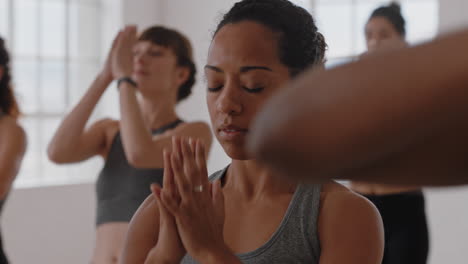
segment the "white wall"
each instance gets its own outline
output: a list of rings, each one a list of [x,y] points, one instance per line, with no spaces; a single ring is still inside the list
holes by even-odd
[[[443,32],[452,31],[464,27],[468,26],[468,14],[467,16],[468,8],[468,1],[464,0],[440,0],[440,31]]]
[[[6,243],[6,249],[14,264],[44,263],[51,264],[77,264],[88,263],[94,242],[94,225],[95,207],[94,184],[81,184],[79,185],[13,190],[4,212],[2,230]],[[202,120],[209,121],[205,100],[205,85],[203,81],[202,68],[205,62],[212,31],[219,20],[222,11],[228,9],[234,1],[230,0],[199,0],[195,1],[179,0],[105,0],[103,17],[107,17],[103,26],[104,51],[106,51],[112,37],[120,26],[125,23],[137,23],[141,28],[156,23],[163,23],[170,27],[176,28],[187,35],[194,42],[196,62],[199,70],[193,96],[179,106],[179,113],[187,120]],[[466,253],[468,249],[468,188],[458,188],[454,189],[427,190],[427,208],[431,232],[431,264],[459,264],[466,263]],[[465,13],[468,8],[468,0],[441,0],[441,28],[442,32],[468,24],[468,17]],[[211,172],[226,165],[229,161],[217,143],[210,154],[209,168]],[[102,112],[108,115],[117,116],[117,93],[111,89],[106,95],[101,106]]]
[[[6,251],[12,264],[78,264],[89,263],[94,243],[94,220],[95,214],[94,207],[95,201],[94,184],[81,184],[77,185],[59,186],[16,190],[12,192],[7,202],[2,221],[2,231]]]
[[[468,198],[468,187],[460,187],[458,188],[432,189],[427,190],[427,205],[428,219],[430,224],[431,238],[431,253],[430,264],[450,263],[451,264],[462,264],[467,263],[468,245],[468,208],[467,204]],[[464,27],[468,27],[468,1],[464,0],[440,0],[440,22],[439,29],[441,34],[457,30]]]

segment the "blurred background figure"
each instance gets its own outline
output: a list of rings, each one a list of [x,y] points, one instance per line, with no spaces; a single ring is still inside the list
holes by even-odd
[[[385,237],[385,248],[383,264],[425,264],[427,260],[429,247],[427,222],[426,219],[424,194],[420,188],[415,187],[374,184],[352,181],[351,188],[355,191],[363,195],[373,202],[378,209],[382,217],[384,223]],[[406,21],[402,15],[400,5],[397,3],[393,2],[387,6],[380,7],[373,11],[365,27],[365,34],[368,51],[363,57],[377,53],[405,47],[408,45],[406,41]]]
[[[163,165],[163,149],[170,150],[172,136],[188,136],[201,139],[209,148],[211,144],[211,134],[208,124],[201,122],[183,122],[176,113],[176,104],[189,96],[194,83],[196,70],[192,57],[192,47],[187,38],[177,31],[159,26],[154,26],[147,29],[137,38],[136,27],[129,27],[125,29],[132,31],[131,39],[125,38],[120,32],[116,37],[104,67],[77,105],[65,117],[49,145],[48,150],[49,158],[56,163],[65,164],[84,161],[94,156],[100,156],[106,161],[98,177],[96,188],[97,204],[96,229],[96,243],[92,263],[97,264],[118,263],[129,221],[144,199],[151,193],[150,186],[154,182],[162,185]],[[120,103],[120,121],[107,118],[95,122],[86,128],[86,124],[98,102],[113,80],[118,80]]]
[[[207,51],[212,38],[214,22],[233,5],[233,0],[200,0],[196,1],[146,0],[85,0],[0,0],[0,34],[6,41],[10,55],[15,94],[21,109],[20,124],[27,133],[27,149],[19,172],[2,213],[2,234],[9,260],[14,263],[60,263],[77,264],[88,263],[95,244],[96,195],[95,184],[104,160],[99,156],[75,164],[58,165],[50,161],[47,155],[47,146],[61,121],[83,95],[101,68],[111,43],[121,25],[136,23],[141,30],[157,23],[184,32],[194,47],[194,63],[199,67],[206,64]],[[328,43],[327,66],[339,65],[359,58],[367,49],[363,30],[373,10],[378,6],[387,4],[392,0],[291,0],[313,13]],[[449,263],[465,264],[468,239],[466,200],[468,200],[468,188],[461,187],[440,190],[425,188],[426,210],[431,239],[429,264]],[[398,0],[407,19],[406,41],[411,45],[468,26],[468,0]],[[184,121],[202,120],[210,122],[205,93],[207,84],[203,80],[203,71],[198,70],[192,96],[178,104],[177,112]],[[114,84],[101,98],[88,123],[88,125],[107,116],[119,121],[119,93]],[[208,161],[208,169],[211,174],[231,160],[215,140]],[[377,179],[397,179],[402,182],[418,177],[420,181],[428,182],[434,174],[427,168],[427,173],[414,173],[410,170],[407,176],[390,171],[388,175],[369,173]],[[424,57],[433,62],[434,56],[445,56],[447,61],[458,61],[465,58],[465,53],[440,46],[441,52]],[[364,74],[352,74],[353,80],[359,75],[358,87],[372,76]],[[349,123],[357,123],[356,109],[351,107]],[[419,65],[408,77],[427,78],[427,73],[417,74]],[[440,71],[450,64],[439,65],[425,63],[435,71]],[[300,138],[302,131],[310,137],[311,131],[294,129],[294,137]],[[366,93],[357,97],[358,106],[371,100],[361,101],[370,94]],[[382,60],[383,67],[369,67],[378,71],[388,67],[388,60]],[[450,180],[453,170],[442,172],[445,180]],[[325,134],[333,134],[339,130],[322,130]],[[277,110],[283,111],[295,106],[290,104]],[[419,123],[417,127],[427,127],[431,125]],[[310,105],[309,96],[302,96]],[[388,80],[396,80],[392,74]],[[367,176],[360,173],[352,176]],[[409,57],[400,61],[411,61]],[[371,92],[376,87],[368,87]],[[304,146],[302,138],[299,145]]]
[[[11,71],[10,64],[10,57],[5,45],[4,39],[0,37],[0,214],[2,210],[13,183],[19,171],[24,154],[26,150],[26,135],[23,129],[17,122],[20,112],[13,92]],[[3,249],[3,244],[0,236],[0,264],[7,264],[8,260]]]

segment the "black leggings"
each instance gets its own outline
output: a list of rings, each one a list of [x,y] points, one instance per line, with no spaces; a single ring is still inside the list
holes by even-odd
[[[0,237],[0,264],[7,264],[9,263],[7,258],[3,250],[3,245],[1,237],[1,234]]]
[[[384,258],[382,264],[426,264],[429,250],[428,231],[425,210],[425,202],[423,192],[410,192],[387,195],[363,195],[376,205],[382,217],[385,231],[385,245]]]

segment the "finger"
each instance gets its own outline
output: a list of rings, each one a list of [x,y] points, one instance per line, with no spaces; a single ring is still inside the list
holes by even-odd
[[[218,219],[219,221],[218,222],[220,230],[222,230],[224,225],[225,212],[224,205],[224,195],[222,190],[221,181],[222,180],[218,180],[213,183],[212,190],[212,198],[213,206],[215,210],[215,215]]]
[[[209,184],[208,178],[208,174],[206,164],[205,152],[203,144],[201,140],[197,138],[196,142],[195,147],[196,148],[195,155],[196,164],[200,175],[201,175],[200,179],[200,183],[206,186],[207,185]]]
[[[182,159],[181,154],[180,138],[176,136],[173,136],[172,139],[172,153],[176,155],[179,159]]]
[[[174,198],[167,196],[169,195],[165,192],[162,192],[160,196],[160,203],[165,207],[163,208],[167,210],[168,213],[175,217],[178,215],[179,204]]]
[[[161,193],[161,188],[158,184],[154,183],[150,185],[150,188],[153,196],[159,200],[159,197]]]
[[[171,163],[172,169],[174,176],[176,188],[182,200],[189,200],[191,195],[191,186],[184,175],[183,167],[182,162],[178,156],[177,151],[172,153],[171,158]]]
[[[163,191],[167,193],[170,198],[177,200],[175,201],[180,201],[180,197],[176,187],[174,179],[174,175],[171,163],[171,152],[170,152],[165,149],[163,151],[164,168],[163,185]]]
[[[174,218],[173,216],[167,208],[165,203],[161,200],[163,200],[163,193],[160,188],[159,193],[157,190],[158,187],[157,184],[152,184],[152,191],[154,187],[154,193],[157,197],[157,203],[159,214],[159,224],[161,229],[161,233],[167,231],[167,225],[169,225],[174,222]]]
[[[193,187],[201,184],[200,180],[198,179],[198,175],[197,168],[193,152],[192,152],[189,144],[189,140],[187,138],[183,138],[181,141],[181,145],[183,160],[183,164],[184,174],[186,178],[188,183]]]
[[[193,154],[193,155],[195,159],[196,149],[196,140],[191,137],[189,139],[189,143],[191,151]]]
[[[170,159],[170,152],[168,152],[165,148],[163,151],[163,164],[164,168],[163,181],[163,188],[164,188],[170,192],[172,192],[174,187],[173,173],[172,170]]]
[[[222,191],[221,180],[216,180],[216,181],[211,183],[212,189],[212,198],[214,203],[220,203],[224,205],[224,196]]]
[[[122,34],[121,35],[122,31],[119,31],[115,37],[112,42],[111,49],[112,50],[114,50]]]
[[[136,42],[138,38],[138,35],[137,26],[133,26],[130,31],[131,31],[131,38],[133,42]]]

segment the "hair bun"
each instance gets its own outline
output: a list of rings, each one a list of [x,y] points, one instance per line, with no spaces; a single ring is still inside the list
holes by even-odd
[[[394,1],[392,2],[388,5],[388,9],[389,8],[399,13],[401,13],[401,7],[400,3]]]

